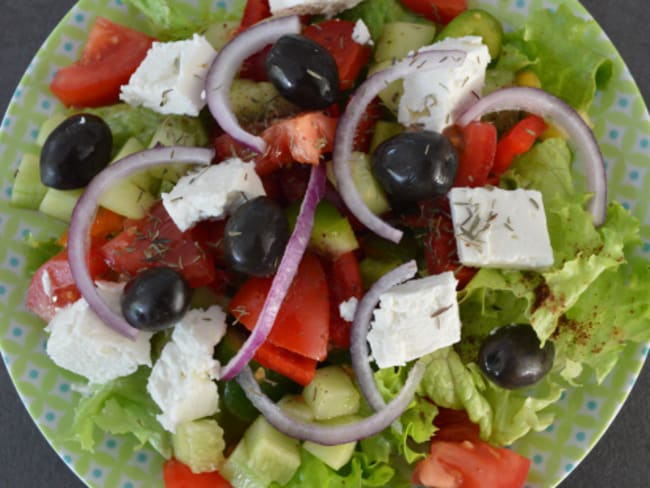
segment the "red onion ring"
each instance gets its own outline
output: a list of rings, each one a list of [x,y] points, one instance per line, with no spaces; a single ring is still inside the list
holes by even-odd
[[[541,117],[551,120],[568,134],[580,159],[585,165],[588,189],[594,195],[589,204],[589,210],[593,216],[595,225],[600,226],[606,218],[607,204],[607,186],[604,160],[593,132],[578,113],[569,105],[559,98],[543,90],[529,87],[511,87],[498,90],[484,97],[471,106],[458,120],[459,125],[464,126],[492,112],[511,110],[519,110],[535,114]]]
[[[281,305],[294,278],[309,241],[313,225],[315,208],[325,193],[326,174],[324,165],[316,165],[312,167],[308,185],[293,232],[288,242],[283,256],[273,280],[268,294],[255,326],[250,335],[235,356],[221,369],[220,380],[230,380],[242,371],[268,336],[271,331]]]
[[[374,214],[365,204],[353,182],[348,162],[352,150],[355,131],[364,112],[369,103],[389,84],[422,69],[430,70],[450,68],[458,65],[467,57],[464,51],[431,50],[409,56],[397,62],[390,67],[372,75],[355,91],[339,121],[334,142],[333,161],[334,174],[339,192],[346,205],[356,218],[370,230],[378,235],[396,243],[400,241],[403,233],[399,230],[386,223]]]
[[[107,167],[95,177],[87,187],[74,208],[68,233],[68,256],[73,279],[82,296],[96,315],[111,328],[122,335],[133,339],[137,337],[139,331],[133,327],[120,315],[113,312],[106,304],[98,293],[88,270],[86,258],[89,248],[89,231],[97,209],[99,197],[119,180],[146,169],[167,164],[174,161],[185,164],[190,163],[209,165],[214,157],[214,150],[195,147],[175,147],[160,147],[135,153]]]
[[[275,18],[253,25],[235,37],[218,52],[206,76],[205,88],[208,106],[212,115],[224,131],[242,144],[261,154],[266,150],[266,142],[260,137],[252,134],[241,127],[231,108],[229,96],[231,84],[243,60],[259,51],[267,45],[273,43],[286,34],[295,34],[301,32],[301,24],[298,15]]]
[[[390,426],[408,407],[423,376],[426,369],[425,363],[417,362],[411,370],[404,386],[398,395],[384,408],[365,418],[353,423],[343,425],[331,426],[300,421],[290,416],[286,413],[264,394],[259,385],[255,380],[249,367],[245,368],[237,377],[238,382],[251,402],[261,413],[270,424],[283,433],[296,439],[315,442],[322,445],[337,445],[352,442],[375,435]]]
[[[369,361],[369,356],[367,344],[367,337],[374,310],[382,294],[391,288],[413,277],[417,272],[417,265],[415,261],[411,260],[386,274],[375,283],[363,297],[357,308],[350,333],[350,350],[353,370],[362,393],[368,403],[376,412],[386,407],[385,401],[377,388]]]

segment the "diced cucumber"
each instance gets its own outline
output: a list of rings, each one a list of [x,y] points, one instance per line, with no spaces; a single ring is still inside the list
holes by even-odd
[[[309,246],[315,251],[321,254],[334,258],[359,247],[357,239],[347,218],[341,215],[334,205],[324,200],[318,204],[315,211],[313,228],[310,237]],[[293,205],[287,208],[287,215],[292,228],[295,224],[299,211],[299,205]]]
[[[338,470],[350,461],[356,446],[356,441],[344,444],[336,445],[324,445],[308,441],[303,442],[303,448],[318,458],[324,463],[333,469]],[[352,415],[348,416],[339,417],[326,421],[321,422],[326,425],[341,425],[350,424],[359,421],[360,417]]]
[[[383,104],[393,113],[397,113],[400,99],[404,91],[402,80],[396,80],[385,87],[378,95]],[[385,61],[378,62],[370,67],[368,71],[368,77],[378,72],[391,67],[392,63],[392,60],[383,60]]]
[[[411,233],[405,232],[399,244],[392,242],[375,235],[371,235],[364,239],[362,243],[362,248],[364,252],[364,256],[380,260],[398,260],[402,263],[406,262],[412,259],[416,259],[418,254],[418,245],[417,241]]]
[[[375,62],[390,61],[405,57],[409,52],[432,43],[436,33],[436,27],[432,24],[424,24],[405,22],[390,22],[385,24],[381,35],[377,42],[374,55]]]
[[[36,141],[37,144],[42,147],[48,137],[68,116],[66,113],[56,112],[43,122],[40,128]]]
[[[503,28],[501,23],[487,11],[480,9],[469,9],[454,18],[439,34],[436,40],[441,40],[447,38],[455,38],[467,36],[479,36],[483,38],[483,43],[487,45],[492,61],[499,57],[501,50],[503,35]]]
[[[360,394],[350,378],[340,366],[328,366],[316,370],[314,378],[303,390],[303,398],[312,411],[315,419],[320,420],[326,420],[345,415],[357,414],[360,406]]]
[[[300,465],[300,450],[298,441],[280,432],[268,423],[263,416],[259,416],[246,432],[244,438],[248,453],[247,465],[254,473],[270,482],[275,481],[282,485],[288,482]]]
[[[144,145],[136,138],[133,137],[128,139],[124,145],[119,150],[111,163],[112,164],[128,156],[146,149]],[[152,184],[153,180],[146,170],[145,171],[131,175],[128,179],[141,188],[149,192]]]
[[[216,22],[209,25],[203,34],[206,39],[215,50],[219,51],[231,39],[234,32],[239,26],[241,22],[232,20],[233,21],[226,21]]]
[[[174,457],[188,466],[195,473],[215,471],[220,468],[224,460],[223,452],[225,447],[223,436],[223,430],[214,419],[202,419],[179,424],[172,438]]]
[[[278,402],[278,406],[290,416],[300,421],[307,422],[313,422],[313,414],[310,407],[301,395],[287,395]]]
[[[256,82],[251,80],[241,79],[235,79],[231,85],[230,94],[230,99],[231,107],[241,124],[248,124],[256,122],[286,115],[296,111],[296,107],[280,95],[272,83],[268,82]]]
[[[378,259],[369,257],[365,257],[359,264],[359,267],[364,289],[367,290],[384,275],[403,264],[401,260],[393,258],[394,259]]]
[[[219,472],[229,481],[233,488],[267,488],[270,482],[258,474],[247,464],[248,456],[248,451],[245,440],[241,439]]]
[[[48,188],[39,206],[39,210],[49,216],[68,222],[71,220],[72,212],[79,198],[83,192],[83,189],[65,190],[60,190],[53,188]]]
[[[155,202],[154,197],[149,193],[132,182],[127,180],[113,185],[99,197],[98,202],[100,205],[112,211],[128,218],[139,219],[145,216],[147,211]]]
[[[404,128],[400,123],[380,120],[375,123],[372,140],[371,139],[370,150],[371,155],[380,144],[394,136],[404,132]]]
[[[38,209],[48,189],[41,181],[40,176],[40,161],[38,156],[27,153],[23,155],[15,175],[11,197],[11,204],[13,207],[30,209]]]

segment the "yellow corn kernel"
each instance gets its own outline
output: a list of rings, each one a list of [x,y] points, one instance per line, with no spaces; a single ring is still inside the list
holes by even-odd
[[[515,85],[536,88],[541,88],[542,84],[539,78],[533,71],[528,70],[524,70],[517,73],[515,77]]]

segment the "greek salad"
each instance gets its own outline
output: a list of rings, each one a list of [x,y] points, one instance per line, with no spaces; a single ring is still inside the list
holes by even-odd
[[[165,488],[198,487],[523,487],[531,462],[507,446],[530,432],[546,429],[554,420],[547,408],[594,375],[601,382],[612,369],[625,343],[650,341],[646,302],[650,284],[649,264],[631,256],[639,241],[639,223],[620,203],[608,201],[603,157],[590,127],[588,111],[596,93],[611,78],[612,62],[592,47],[584,34],[591,25],[564,6],[536,12],[524,25],[506,28],[492,13],[459,0],[242,0],[195,18],[168,0],[127,0],[128,6],[148,19],[149,29],[139,30],[97,16],[77,62],[58,69],[49,87],[62,106],[39,130],[40,155],[25,155],[16,173],[11,203],[70,223],[65,234],[30,244],[31,279],[26,307],[46,322],[47,354],[56,365],[80,376],[81,388],[69,437],[93,451],[99,432],[132,436],[161,453]]]

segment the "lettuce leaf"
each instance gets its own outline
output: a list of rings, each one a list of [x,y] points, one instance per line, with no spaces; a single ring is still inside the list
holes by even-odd
[[[423,23],[432,24],[427,19],[412,12],[403,6],[399,0],[365,0],[354,7],[341,13],[338,17],[346,20],[355,21],[362,19],[367,26],[371,34],[372,38],[376,41],[380,36],[383,30],[384,24],[391,22],[404,22]]]

